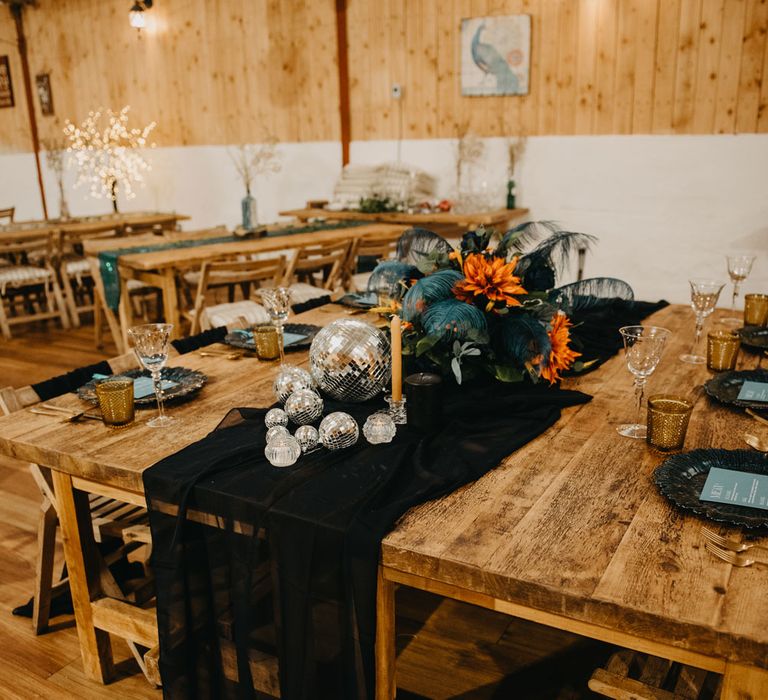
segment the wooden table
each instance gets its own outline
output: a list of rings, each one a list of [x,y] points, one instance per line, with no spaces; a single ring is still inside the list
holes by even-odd
[[[631,381],[623,357],[616,357],[593,373],[566,384],[595,396],[589,404],[565,410],[560,421],[480,480],[448,496],[411,510],[383,542],[378,607],[377,669],[381,672],[377,698],[394,697],[394,587],[402,584],[725,675],[722,699],[768,698],[768,612],[765,568],[734,568],[706,552],[700,530],[702,521],[673,509],[652,483],[652,471],[665,459],[642,442],[618,436],[615,426],[633,417]],[[703,365],[684,365],[677,357],[689,347],[694,329],[691,309],[677,305],[658,312],[648,321],[674,331],[661,363],[649,382],[650,393],[687,393],[711,376]],[[704,395],[695,406],[685,447],[747,448],[741,438],[744,431],[767,432],[745,413],[713,403]],[[756,356],[746,356],[744,368],[756,365]]]
[[[200,266],[206,261],[227,256],[257,254],[298,248],[303,246],[372,235],[377,235],[405,230],[404,226],[380,224],[367,225],[278,236],[270,236],[253,239],[244,239],[190,247],[122,255],[119,259],[119,269],[123,290],[128,279],[135,279],[162,289],[165,320],[174,324],[174,337],[178,337],[181,319],[176,284],[177,272]],[[120,301],[119,315],[123,347],[127,348],[126,331],[132,324],[132,311],[127,295],[123,294]],[[104,241],[88,241],[83,245],[87,255],[114,248]],[[185,236],[178,236],[173,240],[183,240]]]
[[[79,234],[83,235],[113,229],[120,231],[124,230],[128,227],[147,228],[157,225],[165,225],[173,229],[178,221],[189,220],[189,216],[172,213],[126,213],[124,214],[111,214],[102,216],[74,218],[67,221],[49,220],[14,222],[0,227],[0,242],[4,239],[19,240],[25,238],[36,238],[43,237],[56,233],[62,233],[74,235]]]
[[[761,568],[736,569],[712,557],[703,547],[699,520],[674,510],[658,493],[651,480],[652,470],[664,459],[641,442],[618,437],[614,426],[632,416],[631,378],[619,356],[596,371],[566,384],[595,395],[591,403],[565,410],[561,421],[474,484],[409,511],[383,543],[378,605],[377,669],[379,698],[394,695],[394,584],[408,585],[576,633],[725,674],[723,700],[768,698],[768,606],[764,605],[765,573]],[[108,631],[151,647],[158,640],[153,613],[103,596],[92,561],[93,544],[84,490],[143,505],[141,474],[145,468],[208,434],[234,405],[268,405],[276,366],[245,358],[236,362],[191,353],[174,359],[171,364],[202,370],[211,378],[196,400],[169,409],[181,422],[178,430],[151,430],[143,421],[121,431],[109,431],[96,422],[69,424],[25,411],[0,419],[0,452],[53,469],[84,666],[89,677],[106,682],[112,669]],[[677,357],[689,344],[694,326],[690,308],[679,306],[662,310],[648,321],[668,326],[674,333],[660,366],[649,382],[650,391],[688,391],[709,376],[705,367],[681,364]],[[761,427],[744,413],[710,403],[706,396],[697,403],[688,433],[687,448],[709,446],[739,449],[741,433]],[[327,323],[335,314],[318,308],[296,318],[307,323]],[[55,401],[72,408],[82,405],[73,394]],[[295,353],[291,361],[305,365],[307,353]]]
[[[468,213],[441,212],[427,213],[388,212],[374,213],[365,213],[354,211],[334,211],[316,208],[306,208],[279,212],[281,216],[290,216],[302,221],[315,218],[334,220],[351,220],[401,224],[425,227],[447,237],[464,234],[468,229],[481,225],[506,230],[511,222],[523,217],[529,210],[524,208],[508,209],[500,209]]]

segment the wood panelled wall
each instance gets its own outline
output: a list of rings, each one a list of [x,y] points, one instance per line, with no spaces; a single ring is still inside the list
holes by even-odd
[[[768,54],[766,50],[767,0],[437,0],[349,0],[352,139],[451,137],[462,127],[480,135],[551,134],[723,133],[768,131]],[[531,94],[517,97],[462,97],[460,93],[460,24],[462,18],[521,13],[532,15]],[[389,90],[394,82],[406,86],[402,103],[392,101]]]
[[[768,0],[347,0],[352,130],[353,139],[454,137],[460,128],[487,135],[768,132]],[[24,11],[32,73],[50,71],[56,116],[38,118],[42,138],[58,135],[66,117],[80,121],[91,108],[131,106],[136,122],[158,121],[154,139],[160,146],[254,142],[271,132],[282,141],[338,140],[339,122],[334,0],[160,0],[148,14],[149,27],[139,35],[126,21],[130,0],[39,0],[38,7]],[[523,97],[461,97],[459,35],[462,17],[523,13],[532,15],[531,92]],[[10,54],[17,107],[0,110],[0,150],[31,150],[12,22],[6,7],[0,7],[0,53]],[[404,86],[404,97],[398,102],[390,97],[393,82]]]

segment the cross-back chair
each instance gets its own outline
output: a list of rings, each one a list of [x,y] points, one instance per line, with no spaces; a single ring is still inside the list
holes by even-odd
[[[0,208],[0,224],[6,224],[13,223],[14,219],[15,211],[15,207],[11,207],[7,208]]]
[[[278,286],[286,274],[286,256],[279,256],[258,260],[224,260],[205,262],[201,269],[192,316],[191,335],[203,329],[231,324],[244,317],[249,325],[268,321],[269,317],[261,306],[251,298],[260,286]],[[219,304],[206,305],[212,290],[224,287],[233,288],[238,285],[242,291],[243,300]]]
[[[11,325],[46,319],[58,318],[64,328],[69,328],[70,324],[57,275],[51,263],[53,251],[53,235],[45,234],[37,237],[21,236],[0,241],[0,256],[16,262],[0,267],[0,332],[4,338],[11,339]],[[32,264],[29,260],[35,260],[38,264]]]
[[[351,292],[361,291],[367,289],[367,280],[377,260],[386,259],[393,257],[397,247],[397,243],[403,233],[399,231],[367,235],[353,240],[349,254],[348,263],[345,267],[343,286]],[[367,271],[360,271],[361,263],[371,263]]]
[[[293,304],[306,302],[312,299],[328,295],[342,285],[344,271],[350,254],[352,240],[341,240],[304,246],[296,250],[285,277],[285,283],[291,290],[291,299]]]

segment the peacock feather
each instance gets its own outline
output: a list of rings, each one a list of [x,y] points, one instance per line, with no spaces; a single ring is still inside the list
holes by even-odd
[[[378,264],[369,277],[367,291],[376,294],[382,292],[399,300],[406,285],[410,280],[422,278],[422,274],[415,266],[395,260],[385,260]]]
[[[425,331],[429,335],[439,336],[445,340],[453,339],[462,340],[466,339],[473,331],[483,333],[487,331],[487,324],[485,315],[475,306],[450,298],[438,301],[428,306],[425,310],[422,317],[422,325]]]
[[[418,318],[433,303],[452,298],[452,287],[464,277],[457,270],[444,269],[418,280],[408,291],[403,299],[402,307],[404,320],[412,322]]]

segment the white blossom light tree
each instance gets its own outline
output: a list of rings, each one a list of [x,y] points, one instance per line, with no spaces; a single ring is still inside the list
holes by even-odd
[[[119,189],[128,200],[135,198],[134,185],[144,183],[143,174],[152,168],[139,149],[155,147],[146,140],[157,123],[153,122],[142,128],[129,128],[128,123],[129,106],[125,106],[119,113],[102,109],[91,111],[79,127],[67,120],[64,132],[70,141],[67,151],[73,155],[78,169],[78,178],[75,187],[88,183],[92,197],[98,198],[105,197],[111,199],[114,211],[118,212],[117,199]]]

